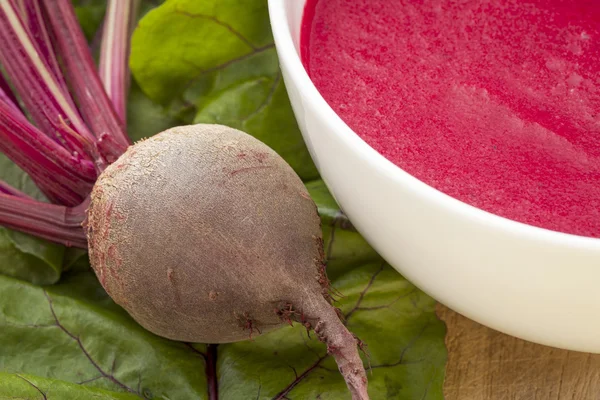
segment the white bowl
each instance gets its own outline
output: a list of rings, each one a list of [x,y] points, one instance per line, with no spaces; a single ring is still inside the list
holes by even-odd
[[[401,273],[434,298],[470,318],[500,331],[535,342],[568,349],[600,353],[600,240],[546,230],[503,218],[468,205],[442,193],[411,176],[376,152],[345,124],[320,95],[304,69],[299,56],[299,42],[301,21],[305,0],[269,0],[269,10],[273,32],[283,75],[296,117],[312,156],[327,186],[356,227],[382,256]]]

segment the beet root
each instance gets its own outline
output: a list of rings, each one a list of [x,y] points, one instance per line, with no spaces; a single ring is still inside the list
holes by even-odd
[[[346,328],[330,303],[328,281],[325,274],[320,220],[315,205],[300,179],[284,160],[266,145],[241,131],[217,125],[196,125],[173,128],[132,146],[101,174],[92,192],[86,225],[91,263],[103,287],[140,324],[151,332],[170,339],[189,342],[216,343],[240,341],[273,329],[291,320],[298,320],[314,330],[336,360],[354,399],[368,399],[366,374],[357,349],[358,341]]]

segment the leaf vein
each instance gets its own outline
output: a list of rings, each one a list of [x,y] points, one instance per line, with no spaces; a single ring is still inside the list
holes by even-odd
[[[410,364],[414,364],[419,363],[423,361],[422,359],[414,361],[405,361],[404,359],[406,354],[423,335],[426,330],[429,326],[429,320],[422,328],[416,336],[402,349],[399,360],[396,362],[388,364],[383,364],[372,366],[371,369],[383,368],[394,367],[400,365]]]
[[[413,289],[409,292],[401,295],[392,301],[386,304],[380,306],[360,307],[356,308],[356,311],[372,311],[384,309],[391,307],[399,301],[407,297],[408,297],[417,292],[417,289]]]
[[[68,330],[65,326],[61,324],[58,318],[54,309],[53,302],[46,290],[42,290],[48,302],[50,309],[52,315],[55,321],[56,326],[60,329],[66,334],[73,340],[74,340],[84,355],[96,370],[106,379],[112,382],[116,385],[129,392],[137,395],[141,397],[140,393],[134,390],[117,379],[112,373],[108,373],[101,368],[98,364],[91,356],[83,344],[80,338]],[[114,360],[112,365],[114,369]]]
[[[44,400],[47,400],[47,395],[38,387],[30,381],[19,374],[16,374],[16,376],[28,383],[28,384],[34,388],[42,395]]]
[[[307,369],[285,388],[280,392],[273,397],[272,400],[283,400],[287,398],[287,394],[289,394],[293,389],[295,387],[303,380],[315,369],[320,365],[322,361],[328,357],[328,355],[323,355],[312,365]]]
[[[204,69],[196,65],[192,62],[184,59],[184,62],[196,69],[199,72],[187,82],[183,87],[188,88],[199,79],[206,74],[224,69],[229,66],[247,59],[257,54],[274,48],[274,43],[270,43],[266,45],[255,49],[250,52],[237,57],[231,59],[220,64],[210,68]]]
[[[194,18],[205,19],[215,23],[220,26],[224,27],[231,33],[238,38],[245,44],[254,50],[258,48],[253,44],[251,43],[249,39],[244,36],[244,35],[229,24],[217,18],[217,17],[200,13],[192,13],[184,11],[179,9],[175,9],[175,13],[181,15],[186,16],[190,18]]]
[[[273,83],[264,101],[252,112],[246,116],[242,118],[240,122],[243,124],[250,119],[261,112],[261,111],[267,107],[272,100],[277,87],[281,79],[281,74],[282,73],[278,72],[273,81]]]
[[[382,263],[379,269],[374,273],[369,281],[366,286],[360,294],[358,299],[355,305],[345,316],[346,324],[352,315],[359,309],[362,302],[366,294],[373,284],[378,275],[382,272],[386,264]]]

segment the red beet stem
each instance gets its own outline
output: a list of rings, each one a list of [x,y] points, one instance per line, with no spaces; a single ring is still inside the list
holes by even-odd
[[[85,217],[85,209],[87,205],[87,201],[74,208],[40,202],[36,200],[0,193],[0,225],[14,229],[71,247],[87,248],[87,242],[84,231],[81,225]]]
[[[49,21],[52,26],[53,37],[56,41],[55,46],[61,53],[65,72],[77,99],[81,113],[94,134],[98,139],[102,136],[110,136],[111,140],[105,140],[109,145],[109,154],[122,154],[130,144],[129,140],[107,94],[104,89],[98,74],[86,40],[80,27],[70,0],[43,0],[44,9],[49,17]]]
[[[22,114],[17,114],[14,108],[7,103],[0,101],[0,150],[14,162],[32,177],[38,186],[51,201],[67,205],[77,205],[90,193],[96,178],[96,173],[94,164],[71,153],[49,138],[28,122]]]
[[[61,87],[63,93],[68,93],[68,88],[58,62],[43,15],[41,5],[39,1],[25,0],[18,0],[17,2],[21,11],[20,14],[23,20],[24,24],[28,29],[38,54],[45,62],[57,82]]]
[[[129,66],[130,36],[139,4],[138,0],[109,0],[102,31],[101,49],[99,65],[99,74],[105,89],[121,122],[126,122],[126,101],[130,81]]]
[[[86,147],[82,140],[93,141],[93,136],[86,126],[66,88],[65,82],[56,66],[52,67],[56,60],[49,54],[45,54],[41,51],[52,51],[45,45],[45,39],[35,38],[33,34],[39,35],[46,31],[40,27],[33,32],[23,21],[23,11],[18,8],[10,1],[1,1],[0,6],[0,61],[16,91],[20,96],[31,118],[41,131],[72,153],[77,153],[79,158],[93,161],[92,157],[86,153]],[[39,21],[41,16],[37,15],[35,20]]]
[[[8,195],[10,195],[23,198],[32,199],[31,197],[15,188],[5,182],[0,180],[0,193]]]
[[[0,1],[0,41],[4,44],[0,49],[0,61],[9,77],[11,85],[0,75],[0,150],[27,173],[48,198],[57,205],[38,202],[0,180],[0,225],[9,227],[69,246],[88,247],[81,224],[86,214],[86,199],[91,190],[99,172],[123,153],[130,143],[97,74],[92,57],[69,0],[36,1],[22,0]],[[124,112],[127,71],[128,38],[136,0],[126,0],[130,11],[127,17],[117,21],[117,36],[107,35],[114,40],[111,49],[120,57],[115,73],[118,77],[118,99]],[[15,89],[36,126],[29,122],[21,109],[11,86]],[[77,99],[77,105],[71,96],[65,76]]]

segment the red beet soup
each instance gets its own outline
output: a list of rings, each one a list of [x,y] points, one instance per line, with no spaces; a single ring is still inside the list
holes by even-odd
[[[479,208],[510,219],[557,231],[600,238],[600,0],[308,0],[302,26],[301,46],[303,63],[320,93],[344,121],[372,147],[407,172],[444,193]]]

